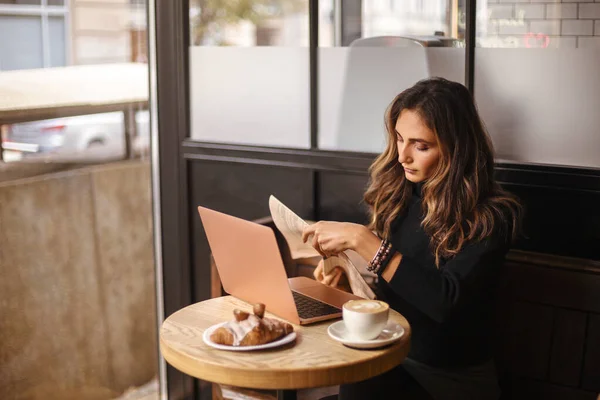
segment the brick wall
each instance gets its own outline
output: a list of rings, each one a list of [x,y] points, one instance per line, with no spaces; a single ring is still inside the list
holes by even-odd
[[[478,16],[478,45],[482,47],[548,48],[595,48],[600,49],[600,0],[592,1],[574,0],[487,0],[487,9],[482,8]]]

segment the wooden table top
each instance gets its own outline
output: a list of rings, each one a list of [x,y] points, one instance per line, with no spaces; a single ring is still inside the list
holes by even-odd
[[[229,385],[261,389],[296,389],[336,385],[360,381],[381,374],[400,364],[408,353],[411,333],[410,326],[403,316],[390,309],[390,320],[399,323],[405,330],[403,337],[392,345],[381,349],[363,350],[349,348],[330,338],[327,333],[327,327],[336,320],[304,326],[293,325],[298,336],[294,342],[281,347],[268,350],[241,352],[215,349],[205,344],[202,338],[205,329],[213,325],[233,318],[232,312],[234,308],[251,311],[252,306],[232,296],[225,296],[208,300],[188,306],[174,313],[165,320],[160,331],[160,347],[165,360],[174,367],[187,374],[206,381]],[[274,317],[267,312],[267,316]]]

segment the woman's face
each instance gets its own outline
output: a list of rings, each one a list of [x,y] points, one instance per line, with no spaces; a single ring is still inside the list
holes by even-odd
[[[406,179],[414,183],[426,181],[434,172],[439,162],[441,156],[441,152],[435,134],[425,125],[417,112],[410,110],[403,110],[400,115],[396,123],[395,128],[397,138],[398,160],[404,169]]]

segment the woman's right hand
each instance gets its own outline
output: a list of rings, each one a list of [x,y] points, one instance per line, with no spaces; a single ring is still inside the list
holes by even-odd
[[[328,286],[336,288],[343,290],[349,291],[349,288],[347,284],[347,280],[343,268],[337,267],[327,275],[325,275],[323,270],[324,260],[320,260],[317,266],[314,271],[313,275],[316,280]],[[342,281],[342,284],[339,282]]]

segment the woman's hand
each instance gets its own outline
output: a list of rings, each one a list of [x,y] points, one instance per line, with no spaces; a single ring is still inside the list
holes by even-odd
[[[303,242],[306,242],[312,235],[312,245],[322,256],[327,257],[338,254],[348,249],[354,249],[360,235],[361,231],[367,229],[362,225],[349,223],[326,221],[321,221],[305,228],[302,235]]]
[[[351,291],[347,278],[344,271],[340,267],[336,267],[329,275],[324,275],[324,260],[320,260],[313,274],[314,278],[318,281],[328,286],[336,288],[347,291]]]

